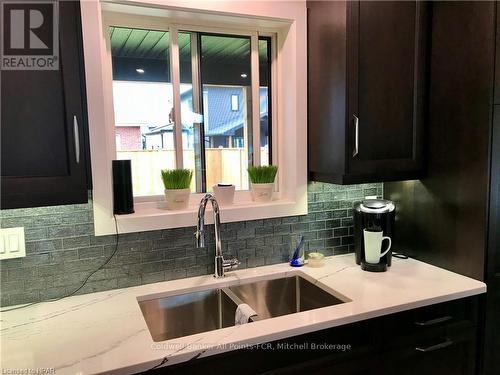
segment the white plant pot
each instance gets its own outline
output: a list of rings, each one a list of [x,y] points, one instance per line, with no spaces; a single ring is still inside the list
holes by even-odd
[[[256,202],[268,202],[272,200],[273,193],[274,189],[274,183],[251,183],[251,190],[252,200]]]
[[[179,210],[186,209],[189,204],[189,200],[191,192],[189,188],[184,189],[164,189],[167,210]]]
[[[235,191],[235,187],[234,185],[224,186],[220,186],[216,184],[217,185],[213,185],[213,189],[215,197],[217,201],[220,205],[229,205],[233,204],[234,200]]]

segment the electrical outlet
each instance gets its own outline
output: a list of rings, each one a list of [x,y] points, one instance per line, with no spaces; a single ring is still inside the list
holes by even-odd
[[[0,260],[7,259],[24,257],[26,256],[25,245],[24,227],[18,227],[16,228],[4,228],[0,229]]]

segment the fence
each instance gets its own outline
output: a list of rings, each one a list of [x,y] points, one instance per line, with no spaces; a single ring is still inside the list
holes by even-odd
[[[130,159],[132,166],[133,186],[134,196],[162,195],[164,189],[160,173],[161,169],[170,169],[175,168],[175,151],[173,150],[149,150],[127,151],[117,151],[117,159]],[[221,182],[225,182],[234,184],[238,190],[247,190],[249,187],[247,171],[248,159],[246,149],[238,148],[206,148],[206,168],[207,190],[212,191],[211,187],[215,184]],[[195,169],[194,150],[186,148],[183,152],[184,167],[194,171],[193,180],[191,184],[191,190],[195,192],[195,180],[196,182]],[[268,153],[267,148],[261,148],[261,160],[268,160]]]

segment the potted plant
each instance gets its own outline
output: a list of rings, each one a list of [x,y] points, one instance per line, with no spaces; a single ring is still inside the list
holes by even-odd
[[[274,181],[278,170],[278,166],[274,166],[252,166],[248,168],[248,172],[251,182],[251,193],[253,201],[260,202],[267,202],[272,200],[272,198],[274,187]]]
[[[162,178],[165,189],[166,208],[169,210],[179,210],[188,208],[190,193],[190,186],[192,178],[192,171],[188,169],[166,169],[161,171]]]

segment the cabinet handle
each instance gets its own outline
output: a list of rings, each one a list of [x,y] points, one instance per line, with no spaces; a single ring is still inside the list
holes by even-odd
[[[353,115],[355,130],[354,149],[352,155],[354,157],[356,157],[358,155],[359,137],[359,118],[355,115]]]
[[[80,149],[79,134],[79,130],[78,121],[76,115],[74,115],[73,118],[74,143],[75,151],[75,159],[77,164],[79,164],[80,160]]]
[[[430,352],[445,348],[450,346],[454,344],[453,340],[447,339],[443,342],[438,344],[423,348],[419,347],[416,347],[415,350],[421,352]]]
[[[444,316],[442,317],[433,319],[426,321],[420,322],[418,321],[413,323],[416,325],[421,326],[430,326],[448,321],[452,319],[452,316]]]

